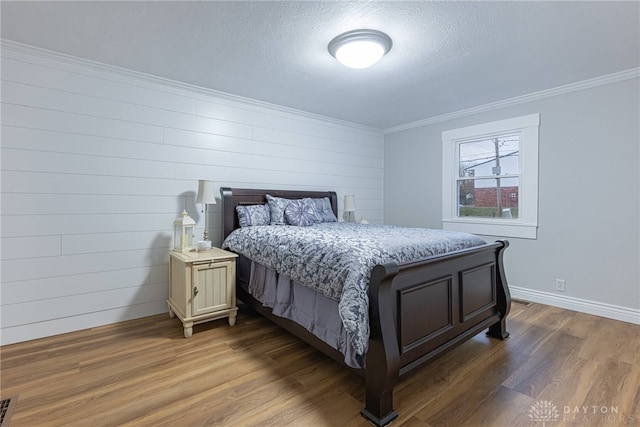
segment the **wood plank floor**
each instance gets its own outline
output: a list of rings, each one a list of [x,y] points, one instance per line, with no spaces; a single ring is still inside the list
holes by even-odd
[[[241,309],[236,326],[230,328],[225,319],[196,326],[191,339],[184,339],[179,320],[160,315],[4,347],[0,348],[1,397],[19,395],[10,426],[369,426],[359,414],[364,402],[364,380],[249,310]],[[480,335],[401,380],[394,390],[395,406],[400,416],[392,426],[621,426],[640,425],[640,326],[537,304],[529,306],[514,303],[508,324],[512,336],[503,342]]]

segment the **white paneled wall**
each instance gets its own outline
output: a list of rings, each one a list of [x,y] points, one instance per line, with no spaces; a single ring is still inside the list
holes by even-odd
[[[194,202],[198,179],[215,180],[217,188],[223,186],[277,189],[335,190],[340,196],[355,193],[358,213],[372,222],[383,222],[383,132],[223,94],[4,41],[2,45],[1,245],[1,344],[8,344],[148,315],[165,312],[168,289],[168,250],[172,244],[172,223],[184,207],[197,222],[197,237],[202,236],[205,220]],[[220,245],[220,203],[209,207],[210,234],[215,245]]]

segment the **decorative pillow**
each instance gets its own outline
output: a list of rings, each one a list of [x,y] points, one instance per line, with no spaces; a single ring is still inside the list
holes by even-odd
[[[313,203],[317,216],[320,222],[336,222],[338,221],[332,209],[330,201],[328,197],[322,198],[312,198],[308,199]]]
[[[269,194],[266,195],[270,212],[270,223],[273,225],[286,225],[285,214],[285,209],[291,200],[272,196]]]
[[[317,216],[313,205],[303,199],[301,200],[290,200],[285,209],[285,217],[288,223],[295,226],[309,226],[320,222]]]
[[[245,227],[263,225],[270,225],[270,208],[266,205],[240,205],[236,206],[240,226]]]

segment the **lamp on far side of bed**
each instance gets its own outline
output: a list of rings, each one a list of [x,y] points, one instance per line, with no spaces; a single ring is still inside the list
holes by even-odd
[[[355,195],[344,195],[344,208],[343,219],[347,222],[355,222]]]
[[[203,241],[209,241],[208,230],[208,220],[207,205],[212,204],[216,204],[214,193],[214,182],[205,180],[199,180],[198,185],[198,191],[196,199],[196,204],[203,204],[202,211],[204,214],[205,221]]]

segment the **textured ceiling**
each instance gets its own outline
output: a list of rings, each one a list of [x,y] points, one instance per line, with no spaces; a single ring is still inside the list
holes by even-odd
[[[640,2],[549,1],[533,2],[350,2],[342,1],[320,2],[165,1],[161,2],[25,1],[1,1],[1,34],[3,38],[224,92],[383,129],[616,72],[640,67]],[[337,34],[358,28],[374,28],[385,32],[393,38],[393,48],[383,60],[367,70],[353,70],[340,65],[327,51],[327,43]]]

